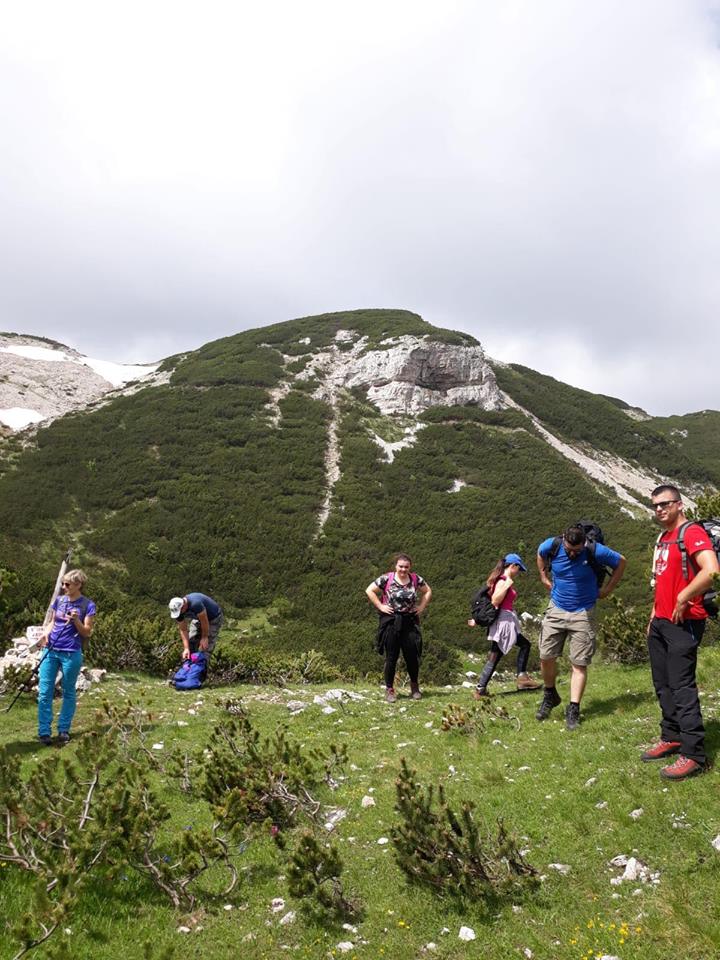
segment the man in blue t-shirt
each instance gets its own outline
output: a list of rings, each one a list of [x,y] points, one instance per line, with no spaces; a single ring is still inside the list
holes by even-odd
[[[577,729],[580,722],[580,704],[587,681],[587,670],[595,650],[595,634],[594,613],[597,600],[606,598],[614,589],[622,577],[626,561],[622,555],[600,543],[587,544],[585,530],[580,526],[570,526],[564,533],[558,546],[555,538],[549,538],[540,544],[537,555],[537,564],[541,580],[550,593],[550,602],[542,623],[539,644],[544,690],[544,696],[536,715],[538,720],[544,720],[562,700],[556,690],[557,658],[563,650],[566,637],[569,641],[569,655],[571,663],[570,702],[566,710],[566,725],[569,730]],[[610,567],[612,573],[606,584],[600,589],[596,572],[601,567]]]
[[[219,631],[223,622],[223,612],[218,603],[208,596],[198,592],[194,592],[182,597],[173,597],[168,605],[171,617],[176,620],[183,644],[183,659],[187,659],[199,650],[209,654],[214,649]],[[186,621],[190,620],[189,629]]]

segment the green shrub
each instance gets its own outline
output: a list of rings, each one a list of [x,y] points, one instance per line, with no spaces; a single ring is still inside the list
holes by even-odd
[[[164,617],[139,617],[127,614],[124,609],[101,611],[97,617],[92,635],[85,651],[86,660],[90,665],[111,670],[132,671],[163,675],[181,658],[181,641],[175,624]]]
[[[535,883],[537,873],[524,859],[515,840],[507,833],[500,819],[496,835],[481,830],[476,821],[474,803],[463,801],[457,814],[446,800],[443,787],[425,786],[417,781],[415,771],[410,770],[403,757],[400,774],[396,782],[396,811],[400,818],[400,823],[391,830],[396,860],[410,883],[428,887],[442,895],[466,897],[472,900],[486,900],[518,890],[529,883]]]
[[[603,654],[607,660],[628,665],[646,662],[649,657],[647,643],[647,632],[649,619],[647,611],[640,611],[625,605],[621,599],[613,596],[608,599],[613,607],[613,612],[606,615],[599,627],[599,637]]]
[[[359,918],[361,912],[360,903],[348,898],[344,891],[341,879],[343,864],[337,848],[334,844],[320,843],[312,832],[306,831],[301,836],[296,849],[292,854],[287,870],[288,888],[292,896],[300,898],[303,906],[309,913],[319,915],[321,920],[326,917],[333,920],[351,921]]]

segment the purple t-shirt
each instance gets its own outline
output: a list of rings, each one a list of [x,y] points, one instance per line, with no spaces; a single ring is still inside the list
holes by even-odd
[[[70,600],[66,595],[58,596],[53,602],[52,608],[55,613],[54,623],[50,636],[50,646],[59,651],[74,651],[82,649],[82,639],[69,615],[74,609],[82,623],[88,615],[92,616],[96,614],[96,603],[82,595],[74,600]]]

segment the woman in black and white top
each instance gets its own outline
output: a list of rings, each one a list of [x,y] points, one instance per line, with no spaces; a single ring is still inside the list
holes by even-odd
[[[420,657],[422,653],[422,639],[419,626],[419,616],[424,612],[432,596],[431,588],[421,576],[411,572],[412,564],[411,558],[405,554],[399,554],[394,558],[395,570],[382,575],[368,585],[366,593],[370,601],[377,609],[380,617],[378,632],[378,651],[385,653],[385,671],[386,701],[392,703],[397,699],[394,687],[395,672],[399,655],[402,650],[411,685],[411,695],[413,699],[421,699],[418,682]]]

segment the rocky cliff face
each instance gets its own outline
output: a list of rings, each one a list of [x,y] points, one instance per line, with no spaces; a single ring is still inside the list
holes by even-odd
[[[403,336],[384,341],[383,349],[368,349],[367,338],[357,339],[348,350],[346,344],[354,338],[353,332],[340,330],[336,336],[337,343],[329,350],[316,354],[306,368],[297,376],[301,379],[316,377],[322,382],[317,395],[327,399],[339,388],[366,387],[368,399],[385,415],[400,414],[415,415],[433,406],[474,404],[486,409],[499,409],[504,405],[492,370],[480,345],[462,346],[447,344],[424,337]]]
[[[0,334],[0,427],[6,433],[22,429],[32,424],[52,419],[70,411],[82,409],[124,383],[147,375],[157,368],[157,364],[141,365],[127,365],[91,359],[62,344],[40,338],[10,334]]]

